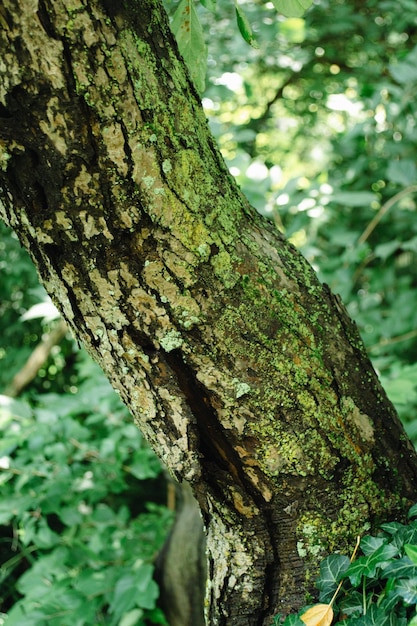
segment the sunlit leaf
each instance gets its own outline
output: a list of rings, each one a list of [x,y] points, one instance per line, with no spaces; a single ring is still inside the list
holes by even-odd
[[[236,16],[238,27],[242,36],[246,42],[250,44],[254,48],[258,48],[258,45],[254,37],[251,26],[247,17],[242,8],[236,3],[235,4]]]
[[[299,17],[303,16],[305,12],[312,4],[312,0],[272,0],[273,3],[276,10],[281,13],[287,17]]]
[[[204,91],[207,61],[207,48],[202,27],[195,9],[194,0],[181,0],[174,14],[171,26],[173,32],[176,38],[179,50],[187,65],[195,85],[200,94]]]
[[[317,604],[309,609],[302,615],[300,619],[308,626],[330,626],[332,622],[333,618],[333,611],[332,607],[328,604]]]

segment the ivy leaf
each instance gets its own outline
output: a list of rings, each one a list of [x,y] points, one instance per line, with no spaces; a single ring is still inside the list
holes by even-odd
[[[417,566],[407,557],[402,557],[404,558],[392,560],[384,569],[384,577],[391,578],[389,577],[398,578],[409,578],[417,576]]]
[[[394,521],[386,523],[385,523],[381,525],[381,529],[385,532],[390,535],[394,535],[405,528],[406,527],[402,524],[398,522]]]
[[[404,602],[410,605],[415,605],[417,602],[417,577],[407,579],[401,579],[395,582],[393,589],[388,595],[382,606],[386,612],[392,611],[399,602]]]
[[[369,608],[366,613],[357,623],[363,626],[400,626],[401,622],[399,622],[397,617],[386,611],[388,609],[380,607],[373,603]]]
[[[360,547],[363,553],[367,556],[375,552],[379,548],[387,542],[386,538],[380,537],[376,537],[369,535],[367,535],[361,538]]]
[[[200,94],[204,91],[207,60],[207,47],[205,43],[203,30],[196,11],[193,0],[181,0],[174,14],[171,26],[173,33],[176,38],[179,50],[187,65],[194,83],[197,89]]]
[[[396,546],[389,545],[384,545],[379,548],[371,555],[359,557],[356,561],[351,564],[346,572],[346,577],[349,577],[351,584],[355,587],[359,586],[362,576],[366,576],[368,578],[374,578],[376,575],[377,568],[383,566],[384,562],[390,559],[398,553]]]
[[[248,19],[246,15],[239,5],[235,2],[236,15],[238,27],[242,36],[247,43],[251,45],[255,49],[259,47],[253,34],[253,32]]]
[[[300,618],[303,623],[307,626],[330,626],[333,620],[334,613],[332,608],[330,604],[317,604],[306,611]]]
[[[317,582],[317,586],[320,591],[320,601],[325,602],[329,601],[334,593],[341,578],[348,568],[350,564],[350,560],[347,556],[335,554],[332,554],[325,558],[320,565],[320,576]]]
[[[340,606],[340,610],[344,615],[351,616],[358,616],[362,615],[363,611],[363,598],[362,594],[357,591],[349,591],[345,598],[341,601]]]
[[[408,515],[409,518],[417,517],[417,504],[414,504],[410,509]]]
[[[287,17],[302,17],[307,9],[312,5],[312,0],[272,0],[274,6],[276,10],[282,14]]]
[[[412,545],[406,544],[404,547],[406,553],[409,558],[413,563],[413,564],[417,565],[417,547],[416,545]]]
[[[304,622],[302,622],[298,615],[292,614],[288,616],[287,616],[283,624],[283,626],[304,626]],[[274,622],[274,624],[278,624],[278,622]]]

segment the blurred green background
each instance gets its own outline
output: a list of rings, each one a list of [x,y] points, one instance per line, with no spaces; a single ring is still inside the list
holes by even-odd
[[[414,0],[319,1],[301,18],[285,19],[274,12],[271,3],[242,2],[260,48],[249,48],[237,31],[233,2],[219,0],[214,14],[198,7],[209,50],[207,77],[203,103],[213,131],[231,171],[253,205],[277,225],[311,262],[322,280],[341,296],[359,328],[372,361],[413,442],[417,444],[417,105],[417,14]],[[34,380],[15,397],[0,396],[0,623],[9,626],[89,626],[96,624],[131,626],[165,623],[156,603],[158,588],[152,577],[155,557],[168,531],[173,515],[167,507],[167,483],[159,464],[97,366],[67,335],[54,345]],[[13,394],[13,379],[41,341],[49,337],[59,323],[29,259],[11,232],[0,224],[0,393]],[[166,1],[171,15],[179,3]]]

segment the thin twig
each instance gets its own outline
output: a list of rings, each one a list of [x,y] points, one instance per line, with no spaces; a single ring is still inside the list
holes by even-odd
[[[46,336],[36,347],[33,351],[20,371],[14,377],[8,386],[4,393],[10,397],[17,397],[22,391],[36,376],[39,370],[47,360],[53,347],[61,342],[68,330],[68,328],[64,320],[60,320],[56,327],[50,332]]]
[[[405,196],[411,193],[417,192],[417,185],[411,185],[396,194],[381,206],[380,210],[378,212],[368,225],[360,237],[359,236],[358,243],[360,244],[364,243],[369,237],[380,221],[393,205]]]
[[[386,346],[402,342],[407,340],[412,339],[417,336],[417,330],[414,330],[394,337],[381,339],[379,342],[367,348],[369,352],[373,351],[379,348],[382,348]]]

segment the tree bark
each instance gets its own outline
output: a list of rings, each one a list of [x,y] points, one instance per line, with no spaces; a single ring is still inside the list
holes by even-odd
[[[312,587],[320,558],[334,549],[350,552],[356,536],[386,518],[402,519],[417,489],[417,458],[367,358],[355,327],[339,300],[320,284],[310,266],[287,241],[250,207],[228,172],[208,130],[202,109],[171,35],[164,10],[158,0],[131,1],[130,8],[105,0],[3,0],[0,10],[0,148],[1,214],[30,252],[44,284],[77,338],[100,364],[155,450],[176,478],[189,481],[201,507],[208,534],[207,624],[223,626],[266,626],[277,613],[287,613],[303,604]]]

